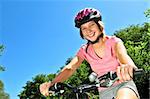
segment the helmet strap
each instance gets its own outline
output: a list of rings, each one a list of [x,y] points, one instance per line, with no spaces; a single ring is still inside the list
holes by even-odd
[[[88,40],[86,50],[86,54],[88,49],[88,48],[91,42],[91,44],[93,44],[97,43],[102,37],[103,39],[104,34],[102,32],[97,38],[95,41],[92,41]]]
[[[88,41],[92,44],[93,44],[97,43],[102,37],[103,39],[103,33],[101,33],[97,38],[95,41]]]

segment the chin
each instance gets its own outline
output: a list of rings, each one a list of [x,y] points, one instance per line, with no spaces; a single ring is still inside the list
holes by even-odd
[[[94,42],[96,40],[90,40],[88,41]]]
[[[93,42],[96,41],[96,38],[92,39],[89,41]]]

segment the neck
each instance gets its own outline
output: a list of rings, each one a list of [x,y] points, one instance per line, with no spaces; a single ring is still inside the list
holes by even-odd
[[[99,36],[94,42],[91,42],[93,46],[94,45],[100,45],[104,43],[105,41],[105,35],[103,33],[100,35]]]
[[[96,48],[104,45],[105,41],[105,36],[104,36],[100,39],[99,40],[97,43],[92,44],[92,46]]]

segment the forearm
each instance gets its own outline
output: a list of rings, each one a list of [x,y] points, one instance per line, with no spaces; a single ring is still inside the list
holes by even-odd
[[[75,72],[75,69],[69,69],[65,68],[52,80],[52,84],[65,81],[66,80]]]
[[[133,66],[134,68],[138,68],[137,67],[134,63],[130,56],[127,54],[125,55],[118,55],[120,56],[119,59],[121,64],[128,64],[129,66]]]
[[[59,82],[62,82],[68,79],[76,70],[80,65],[81,64],[83,60],[79,57],[77,57],[77,56],[73,58],[71,62],[62,69],[60,73],[56,76],[52,82],[52,84]]]
[[[134,67],[135,68],[137,68],[130,56],[127,54],[127,51],[125,47],[122,42],[118,42],[115,47],[115,50],[117,54],[117,58],[118,58],[121,64],[127,64]]]

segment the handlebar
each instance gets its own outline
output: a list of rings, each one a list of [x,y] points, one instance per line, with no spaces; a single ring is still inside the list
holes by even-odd
[[[111,71],[109,72],[108,73],[103,75],[97,78],[100,80],[100,81],[104,79],[108,79],[108,78],[112,80],[116,79],[117,77],[117,73],[115,71],[114,73]],[[133,71],[133,75],[136,76],[140,75],[144,73],[143,69],[137,69]]]
[[[100,83],[100,87],[108,87],[112,86],[115,81],[119,80],[118,76],[117,78],[117,74],[115,71],[114,73],[112,71],[108,72],[108,73],[101,76],[97,78],[98,79]],[[143,69],[135,69],[133,72],[133,77],[135,77],[139,75],[142,75],[144,73]],[[98,80],[96,80],[96,81],[97,81]]]
[[[93,80],[94,79],[95,83],[93,84],[84,84],[77,87],[73,87],[72,85],[63,83],[56,83],[51,87],[49,89],[50,91],[54,91],[54,93],[60,93],[60,94],[64,93],[65,89],[65,88],[70,89],[75,93],[81,93],[88,92],[92,90],[97,90],[98,87],[108,87],[112,86],[115,81],[118,80],[117,74],[116,72],[112,73],[113,72],[108,72],[108,73],[103,75],[99,77],[98,77],[93,73],[91,73],[95,76],[91,76],[90,74],[89,78],[90,76]],[[135,76],[140,75],[144,73],[143,69],[136,69],[138,70],[134,70],[133,75]],[[95,80],[94,78],[91,77],[95,77]]]

